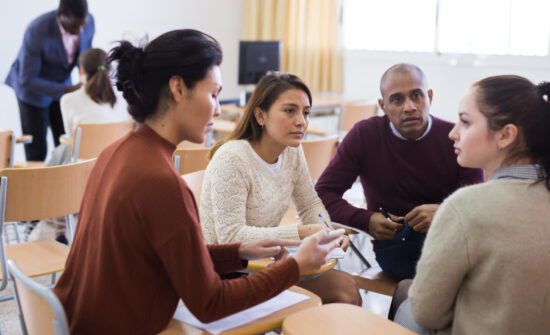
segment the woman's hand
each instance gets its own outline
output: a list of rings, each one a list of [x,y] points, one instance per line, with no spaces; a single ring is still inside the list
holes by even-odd
[[[341,239],[339,238],[334,239],[327,243],[323,244],[323,241],[326,240],[329,231],[328,229],[324,229],[314,234],[309,236],[302,240],[300,247],[294,256],[294,258],[298,264],[300,274],[306,273],[320,268],[326,261],[326,257],[331,250],[339,246]]]
[[[321,230],[326,229],[325,225],[319,224],[309,224],[305,225],[303,224],[299,224],[298,226],[298,230],[299,238],[302,239],[314,234]]]
[[[282,258],[287,252],[286,246],[296,246],[300,245],[300,240],[272,239],[263,239],[254,241],[242,242],[239,248],[239,254],[241,259],[251,260],[268,257],[274,257],[278,259]]]
[[[350,244],[350,240],[349,236],[345,235],[342,237],[342,241],[340,245],[340,247],[344,250],[342,251],[347,251],[348,248]]]

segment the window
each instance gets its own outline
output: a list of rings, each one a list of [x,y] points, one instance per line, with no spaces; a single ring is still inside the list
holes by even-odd
[[[550,11],[550,1],[544,0],[392,0],[377,1],[370,0],[344,0],[343,22],[344,34],[344,46],[348,49],[357,49],[394,51],[437,52],[445,53],[544,56],[549,55],[550,33],[550,20],[546,17]]]

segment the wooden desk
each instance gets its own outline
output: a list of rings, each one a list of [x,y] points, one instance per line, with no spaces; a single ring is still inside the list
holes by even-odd
[[[241,335],[262,333],[275,328],[280,327],[284,319],[290,315],[308,308],[319,306],[321,302],[320,298],[316,295],[304,289],[295,286],[290,289],[291,291],[307,295],[311,298],[299,303],[278,311],[260,319],[254,321],[250,323],[221,333],[224,335]],[[209,333],[201,329],[196,328],[173,318],[166,329],[158,335],[205,335]]]
[[[283,323],[283,331],[285,335],[310,335],[329,334],[372,335],[376,334],[395,335],[412,335],[416,333],[360,307],[348,304],[334,303],[311,308],[296,313],[286,318]]]
[[[270,258],[264,258],[247,262],[248,266],[245,271],[251,273],[262,271],[266,269],[270,265],[275,262]],[[317,276],[331,269],[338,263],[337,259],[331,259],[322,265],[320,269],[309,272],[301,275],[301,279],[309,279]]]

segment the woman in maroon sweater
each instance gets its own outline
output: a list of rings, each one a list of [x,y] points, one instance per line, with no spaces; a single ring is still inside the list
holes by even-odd
[[[118,61],[117,85],[123,92],[133,118],[142,124],[139,129],[105,149],[99,157],[89,179],[81,207],[78,228],[65,270],[54,290],[65,307],[72,334],[152,334],[164,330],[173,315],[180,298],[199,320],[208,322],[245,309],[268,299],[297,283],[300,274],[320,267],[329,251],[337,245],[338,241],[322,244],[327,232],[322,231],[303,242],[297,254],[257,274],[224,281],[217,274],[231,272],[244,268],[248,259],[280,255],[288,241],[266,240],[249,243],[208,246],[204,244],[195,203],[190,190],[174,168],[171,158],[177,144],[184,140],[201,143],[212,127],[213,117],[219,115],[218,95],[222,87],[219,68],[222,58],[221,47],[212,37],[193,30],[178,30],[163,34],[142,48],[125,41],[111,51],[110,61]]]

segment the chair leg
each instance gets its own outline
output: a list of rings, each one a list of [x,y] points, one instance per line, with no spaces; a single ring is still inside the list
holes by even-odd
[[[55,286],[56,278],[56,273],[52,273],[51,276],[51,285],[50,283],[51,287],[49,288],[53,288]]]
[[[17,242],[17,243],[21,243],[21,241],[19,233],[18,224],[17,222],[13,222],[12,224],[15,230],[15,234]]]
[[[24,319],[21,308],[20,307],[20,303],[18,295],[16,285],[14,280],[13,282],[13,287],[16,304],[18,313],[18,317],[19,319],[22,332],[24,335],[28,335],[28,331],[27,331]]]
[[[71,214],[67,216],[66,217],[66,226],[67,238],[69,245],[70,246],[71,246],[73,241],[75,231],[75,220],[73,215]]]

